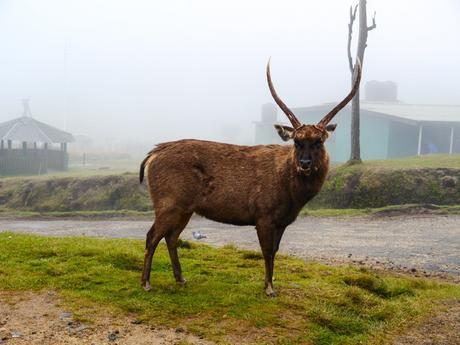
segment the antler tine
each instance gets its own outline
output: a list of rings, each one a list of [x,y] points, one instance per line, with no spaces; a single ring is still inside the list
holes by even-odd
[[[276,92],[273,85],[271,78],[270,69],[270,59],[269,59],[266,70],[266,74],[269,88],[272,96],[275,101],[280,108],[286,115],[294,128],[295,129],[299,128],[301,125],[300,121],[297,118],[294,114],[279,97]]]
[[[320,126],[325,127],[340,110],[345,107],[350,100],[352,100],[355,95],[359,89],[360,82],[362,73],[362,66],[361,61],[358,56],[356,62],[355,69],[356,75],[354,83],[352,89],[348,95],[335,107],[325,116],[323,118],[318,124]]]

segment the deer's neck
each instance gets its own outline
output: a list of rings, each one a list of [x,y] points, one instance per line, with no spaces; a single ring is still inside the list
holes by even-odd
[[[311,168],[311,172],[307,175],[299,171],[296,164],[294,152],[291,152],[288,165],[290,172],[289,172],[291,184],[291,194],[294,202],[301,208],[318,193],[323,185],[327,175],[329,167],[329,157],[326,151],[324,151],[322,156],[315,161],[315,165]]]

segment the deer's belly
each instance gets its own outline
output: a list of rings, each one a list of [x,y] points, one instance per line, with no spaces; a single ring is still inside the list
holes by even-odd
[[[223,223],[235,225],[255,225],[255,221],[253,216],[247,207],[242,207],[242,204],[237,205],[230,202],[226,203],[222,203],[203,204],[198,207],[195,212],[202,216],[211,220]]]

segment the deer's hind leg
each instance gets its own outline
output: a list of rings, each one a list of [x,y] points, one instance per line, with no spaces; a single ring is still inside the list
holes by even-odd
[[[157,210],[155,222],[150,229],[146,237],[146,247],[145,251],[143,272],[141,281],[143,288],[147,291],[151,290],[150,279],[152,261],[155,251],[160,241],[165,237],[171,237],[171,234],[177,232],[177,237],[186,225],[191,215],[191,214],[185,212],[178,209],[171,209],[167,210]],[[177,251],[174,260],[171,258],[175,272],[176,270],[175,262],[178,264]],[[180,264],[178,267],[180,273]]]
[[[184,285],[187,281],[183,278],[182,273],[180,262],[178,257],[177,248],[178,241],[180,234],[186,226],[189,221],[192,214],[191,213],[182,216],[179,223],[176,228],[166,234],[165,238],[173,270],[173,272],[176,282]]]

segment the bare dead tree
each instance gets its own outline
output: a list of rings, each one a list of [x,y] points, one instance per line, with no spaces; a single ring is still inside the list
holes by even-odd
[[[364,55],[367,44],[368,32],[376,28],[375,11],[372,20],[372,25],[368,26],[367,19],[367,15],[366,0],[359,0],[359,4],[350,7],[350,21],[348,25],[348,43],[347,47],[348,55],[349,67],[352,77],[352,82],[353,84],[354,66],[351,51],[351,46],[353,29],[353,25],[356,18],[356,14],[359,6],[359,32],[357,52],[356,56],[360,59],[362,64],[364,60]],[[361,162],[360,141],[360,94],[359,89],[352,101],[351,120],[351,153],[349,163],[357,163]]]

